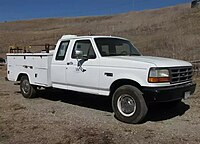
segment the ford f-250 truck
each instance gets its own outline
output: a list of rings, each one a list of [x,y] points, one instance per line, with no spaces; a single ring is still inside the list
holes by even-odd
[[[50,87],[104,96],[108,96],[112,97],[112,107],[116,117],[123,122],[132,123],[140,123],[146,115],[148,110],[148,104],[154,102],[169,102],[178,103],[187,98],[195,91],[196,84],[192,82],[192,65],[188,62],[172,59],[147,56],[142,56],[140,52],[127,40],[123,38],[108,36],[86,36],[64,35],[57,43],[55,50],[48,53],[7,53],[7,76],[10,81],[20,81],[20,87],[22,95],[26,98],[32,98],[35,96],[38,87],[50,88]]]

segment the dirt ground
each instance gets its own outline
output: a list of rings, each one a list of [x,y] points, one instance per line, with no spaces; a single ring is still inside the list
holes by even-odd
[[[180,144],[188,143],[193,144],[200,143],[200,83],[200,79],[195,79],[198,84],[195,94],[189,99],[184,101],[175,108],[161,104],[151,106],[146,119],[144,123],[135,125],[133,124],[126,124],[119,121],[114,117],[111,107],[109,99],[104,97],[95,96],[66,91],[41,91],[39,94],[39,98],[31,99],[27,99],[23,98],[19,91],[19,86],[14,85],[12,82],[5,81],[6,72],[4,67],[0,67],[0,144],[36,144],[69,144],[73,143],[77,144],[99,144],[120,143],[124,144],[151,143],[162,143],[166,144],[171,143],[182,143]]]

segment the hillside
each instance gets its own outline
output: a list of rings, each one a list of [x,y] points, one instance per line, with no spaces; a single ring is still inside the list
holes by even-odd
[[[23,21],[8,22],[0,23],[0,54],[7,52],[10,45],[17,45],[22,47],[26,45],[35,44],[41,44],[48,43],[55,44],[58,39],[64,34],[89,35],[87,34],[104,35],[112,35],[124,37],[130,39],[139,49],[144,55],[152,55],[159,56],[170,57],[187,60],[193,60],[200,59],[200,28],[198,25],[200,21],[200,11],[196,9],[191,9],[189,4],[181,5],[170,7],[154,10],[150,10],[138,12],[131,12],[123,14],[110,16],[87,17],[71,18],[57,18],[39,19]]]

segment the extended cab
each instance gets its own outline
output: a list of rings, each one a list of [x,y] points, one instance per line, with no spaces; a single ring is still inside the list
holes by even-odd
[[[7,76],[10,81],[20,81],[20,87],[22,95],[26,98],[31,98],[35,96],[38,87],[42,87],[46,88],[50,87],[75,91],[99,95],[112,97],[112,105],[114,113],[119,120],[129,123],[138,123],[146,116],[148,109],[148,104],[154,102],[161,102],[178,103],[187,98],[195,91],[196,84],[192,82],[192,66],[189,62],[178,60],[158,57],[144,56],[127,40],[123,38],[108,36],[86,36],[64,35],[57,43],[55,50],[48,53],[7,53]]]

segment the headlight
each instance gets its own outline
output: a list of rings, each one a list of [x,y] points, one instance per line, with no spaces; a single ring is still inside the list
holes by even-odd
[[[151,83],[157,83],[170,82],[170,78],[169,71],[168,69],[151,68],[149,72],[148,82]]]

